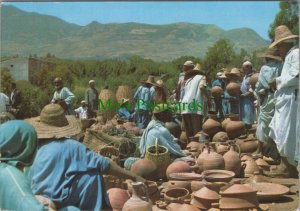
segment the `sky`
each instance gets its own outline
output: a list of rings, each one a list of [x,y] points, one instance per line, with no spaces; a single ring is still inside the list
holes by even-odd
[[[269,26],[273,21],[276,15],[279,11],[279,2],[271,1],[257,2],[253,1],[243,2],[222,2],[218,1],[212,2],[185,2],[181,1],[165,2],[138,2],[133,2],[4,2],[4,5],[13,5],[24,11],[50,15],[58,17],[68,22],[80,25],[86,25],[93,21],[101,23],[117,23],[134,22],[159,25],[180,22],[184,22],[206,24],[214,24],[225,30],[244,27],[250,28],[254,30],[265,39],[268,39],[268,32]]]

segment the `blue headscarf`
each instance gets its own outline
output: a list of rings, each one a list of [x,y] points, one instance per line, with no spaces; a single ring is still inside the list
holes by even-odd
[[[24,121],[18,120],[12,120],[0,125],[0,151],[1,155],[0,157],[0,161],[6,161],[12,164],[19,162],[25,165],[29,165],[32,163],[34,155],[36,151],[37,147],[37,136],[35,130],[32,125]]]

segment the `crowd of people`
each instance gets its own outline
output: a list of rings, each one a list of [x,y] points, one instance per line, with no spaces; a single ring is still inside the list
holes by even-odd
[[[258,56],[265,59],[265,64],[256,71],[250,60],[241,63],[241,69],[225,67],[216,74],[216,78],[210,86],[207,80],[207,72],[201,70],[200,64],[196,64],[192,61],[185,62],[176,87],[168,97],[163,80],[155,81],[155,77],[151,75],[137,89],[133,96],[136,105],[133,111],[128,108],[129,99],[124,99],[120,105],[117,115],[123,119],[136,122],[136,126],[144,130],[139,143],[140,158],[145,157],[146,149],[156,143],[169,149],[172,159],[187,157],[186,152],[181,149],[178,138],[174,137],[166,127],[165,123],[171,121],[174,116],[181,117],[182,127],[186,132],[188,142],[200,131],[209,111],[214,111],[220,120],[229,114],[238,114],[248,130],[256,123],[256,136],[260,144],[254,156],[260,156],[264,154],[266,145],[273,146],[281,158],[279,168],[287,169],[289,165],[296,165],[299,160],[299,140],[296,135],[300,128],[298,119],[299,115],[299,49],[297,45],[298,35],[293,35],[287,27],[283,25],[277,27],[275,31],[275,39],[266,51]],[[109,205],[102,174],[108,174],[143,182],[147,182],[143,178],[119,166],[110,160],[89,150],[86,146],[77,141],[82,132],[78,118],[87,119],[96,117],[98,108],[98,92],[95,87],[95,81],[90,79],[88,88],[79,108],[73,109],[73,104],[75,96],[68,88],[63,86],[63,78],[55,78],[54,83],[56,89],[50,104],[45,106],[38,117],[23,120],[13,120],[12,116],[7,116],[1,120],[0,131],[0,196],[0,209],[9,210],[42,210],[46,205],[56,209],[69,209],[100,210]],[[16,116],[21,100],[21,94],[13,83],[10,98],[0,92],[0,112],[15,111]],[[227,91],[226,86],[231,82],[238,84],[240,88],[237,94],[233,95]],[[177,102],[180,106],[172,117],[169,106],[165,106],[167,101]],[[223,92],[220,97],[213,97],[209,91],[216,86],[222,88]],[[259,73],[256,84],[252,85],[251,78],[255,73]],[[152,103],[155,107],[150,109],[148,105]],[[14,198],[23,198],[18,203]],[[128,158],[127,163],[131,160],[136,160],[136,158]]]

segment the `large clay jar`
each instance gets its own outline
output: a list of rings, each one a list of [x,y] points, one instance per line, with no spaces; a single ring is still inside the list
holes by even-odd
[[[241,153],[252,153],[256,151],[258,146],[258,142],[254,137],[254,136],[250,134],[251,135],[249,135],[244,138],[239,138],[236,140],[236,144],[239,145],[240,149],[241,149]]]
[[[167,122],[166,121],[165,126],[174,137],[179,138],[181,133],[181,126],[177,123],[173,121],[171,122]]]
[[[240,94],[240,85],[238,83],[231,81],[226,87],[226,89],[229,95],[234,96],[239,96]]]
[[[241,172],[241,164],[240,153],[240,149],[238,154],[234,149],[234,145],[231,145],[230,148],[230,150],[223,155],[223,156],[225,163],[225,170],[233,171],[235,173],[236,177],[239,177]]]
[[[198,167],[198,173],[201,173],[203,170],[203,162],[204,158],[208,156],[209,147],[207,144],[202,151],[200,155],[199,155],[197,160],[196,163]]]
[[[223,143],[222,142],[220,143],[216,143],[216,152],[221,155],[223,156],[225,153],[229,151],[230,147],[227,142]]]
[[[215,191],[207,187],[204,187],[199,190],[195,192],[193,192],[192,197],[191,204],[194,205],[202,210],[207,210],[211,208],[212,207],[212,203],[217,203],[219,200],[219,194]]]
[[[213,147],[209,149],[208,155],[204,157],[203,162],[203,170],[212,170],[217,169],[224,170],[225,166],[225,162],[222,156],[216,152],[214,147]]]
[[[190,166],[187,162],[181,161],[176,161],[172,163],[168,166],[168,167],[166,171],[166,175],[169,179],[169,174],[174,173],[187,172],[191,172],[192,170]]]
[[[217,121],[217,115],[213,114],[209,114],[208,117],[208,118],[204,123],[202,127],[204,133],[208,134],[211,138],[212,137],[218,132],[222,130],[221,124]]]
[[[145,185],[146,184],[144,184],[140,182],[133,182],[132,184],[132,188],[133,192],[132,196],[124,205],[122,210],[125,211],[137,211],[135,210],[144,211],[151,211],[152,209],[152,204],[149,198],[147,189]],[[138,194],[142,192],[144,192],[145,197]]]
[[[123,207],[127,200],[129,200],[130,196],[129,192],[126,190],[118,188],[110,188],[107,192],[110,203],[111,206],[114,211],[121,210],[122,210]]]
[[[164,194],[164,198],[165,202],[169,204],[170,203],[183,203],[185,198],[186,200],[189,196],[189,191],[187,189],[183,188],[171,188],[173,189],[168,189]]]
[[[156,164],[152,161],[147,159],[140,159],[132,164],[130,171],[146,179],[148,179],[150,180],[154,178],[156,174],[157,168]]]
[[[113,107],[116,102],[115,94],[111,90],[107,89],[102,89],[98,97],[99,101],[99,113],[103,116],[108,120],[111,120],[114,116],[116,113],[116,109],[113,108]],[[108,107],[109,105],[110,103],[110,108]]]
[[[230,140],[231,139],[237,138],[241,135],[245,133],[245,124],[241,121],[235,119],[237,119],[237,115],[229,115],[230,121],[227,122],[226,127],[226,131]]]
[[[218,86],[213,86],[215,87],[212,87],[211,91],[211,95],[215,98],[221,98],[221,97],[223,93],[223,89],[222,88]]]
[[[223,192],[220,192],[221,196],[220,203],[220,209],[223,210],[247,210],[251,208],[257,208],[259,204],[257,196],[256,191],[251,188],[244,185],[238,184],[234,184]]]
[[[221,131],[217,133],[213,136],[212,141],[213,142],[227,142],[225,141],[229,140],[229,138],[226,132],[222,131]]]
[[[197,158],[199,155],[201,150],[200,149],[201,144],[200,143],[195,141],[192,141],[187,145],[186,150],[190,151],[188,152],[191,153],[192,156]]]

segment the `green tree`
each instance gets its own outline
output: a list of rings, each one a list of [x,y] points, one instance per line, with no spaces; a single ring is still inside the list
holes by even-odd
[[[206,70],[207,74],[211,77],[215,75],[219,70],[226,67],[231,64],[236,56],[236,52],[235,54],[233,47],[233,43],[232,45],[229,40],[225,39],[219,39],[213,46],[209,47],[205,56],[203,60],[203,69]]]
[[[11,82],[13,81],[10,71],[8,68],[1,68],[0,74],[1,76],[1,80],[0,85],[1,89],[0,91],[6,94],[7,96],[10,92]]]
[[[268,33],[271,40],[274,40],[275,32],[275,28],[280,25],[285,25],[295,34],[299,34],[299,10],[298,1],[286,1],[284,2],[280,2],[280,10],[277,14],[274,20],[270,25]]]

